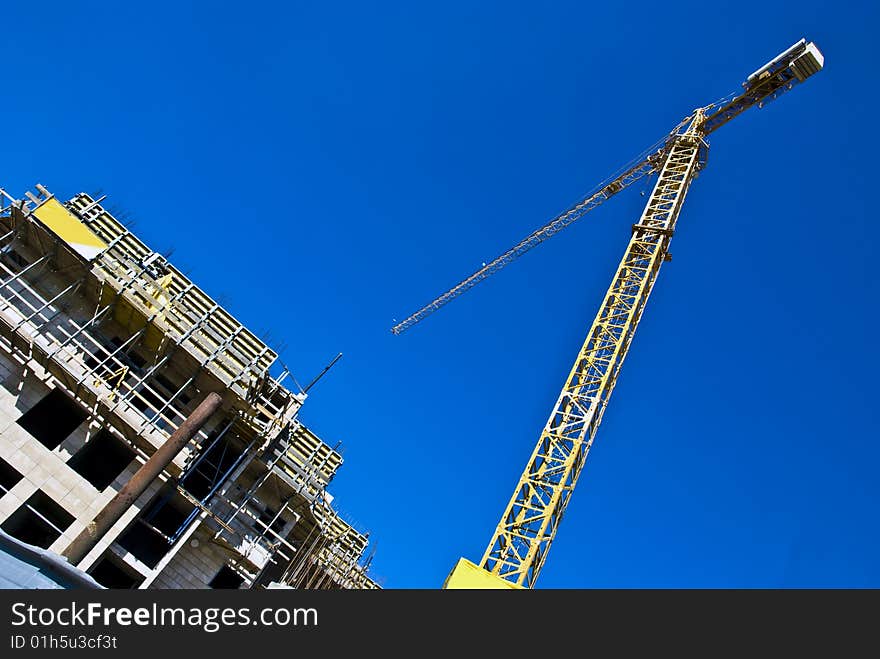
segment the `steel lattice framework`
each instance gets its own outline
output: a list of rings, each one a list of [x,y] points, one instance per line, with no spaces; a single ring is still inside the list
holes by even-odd
[[[634,225],[631,240],[555,406],[481,562],[481,568],[519,585],[533,586],[581,471],[662,262],[667,253],[673,230],[689,185],[704,161],[707,148],[699,128],[703,114],[697,113],[687,130],[675,137],[638,225]]]

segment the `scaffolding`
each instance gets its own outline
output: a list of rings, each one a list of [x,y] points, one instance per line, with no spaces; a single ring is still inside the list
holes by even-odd
[[[255,588],[275,581],[307,588],[376,588],[364,566],[367,537],[346,523],[333,510],[327,488],[342,463],[342,456],[302,424],[297,416],[307,393],[285,388],[291,373],[279,364],[278,355],[161,255],[147,247],[102,205],[103,199],[80,193],[63,204],[40,184],[19,201],[0,189],[0,351],[48,385],[64,392],[86,411],[90,427],[100,427],[127,443],[143,461],[159,448],[190,414],[205,391],[215,391],[223,397],[222,408],[169,465],[161,492],[134,522],[163,537],[169,549],[144,581],[151,584],[197,528],[209,529],[211,542],[229,554],[230,560]],[[165,505],[185,508],[175,528],[159,528]],[[114,545],[116,555],[128,555]]]

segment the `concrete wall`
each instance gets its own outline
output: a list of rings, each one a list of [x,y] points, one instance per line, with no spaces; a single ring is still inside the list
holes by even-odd
[[[1,352],[0,354],[0,457],[24,477],[0,499],[0,525],[39,489],[74,517],[74,521],[48,549],[60,553],[109,501],[142,463],[136,459],[101,493],[81,476],[67,465],[67,461],[99,428],[85,421],[54,450],[49,450],[16,423],[20,416],[49,393],[50,387]],[[162,484],[156,482],[108,533],[79,566],[85,569],[108,547]]]
[[[158,589],[202,589],[209,588],[209,583],[227,562],[234,559],[234,554],[211,541],[212,533],[202,525],[186,540],[175,555],[155,579],[150,587]],[[250,575],[241,572],[246,584]]]

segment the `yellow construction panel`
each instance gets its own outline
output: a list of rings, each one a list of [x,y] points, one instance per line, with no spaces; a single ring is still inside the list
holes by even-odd
[[[169,289],[173,279],[172,274],[167,274],[157,280],[155,290],[151,291],[151,297],[155,300],[155,304],[149,303],[150,310],[160,310],[159,317],[164,318],[165,308],[169,300]]]
[[[163,332],[154,325],[151,324],[146,331],[143,338],[143,345],[148,351],[155,352],[161,347],[164,336]]]
[[[141,329],[146,322],[142,315],[135,313],[135,309],[129,304],[127,300],[121,299],[115,306],[112,311],[114,320],[122,326],[128,329],[133,333]]]
[[[443,585],[443,589],[523,589],[522,587],[501,578],[484,570],[465,558],[460,558]]]
[[[106,244],[59,202],[54,197],[39,206],[33,213],[36,218],[70,246],[78,253],[90,261],[107,248]]]

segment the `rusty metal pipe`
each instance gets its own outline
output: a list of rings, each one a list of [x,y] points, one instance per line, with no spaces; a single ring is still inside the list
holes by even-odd
[[[220,407],[222,399],[217,393],[211,392],[205,398],[164,443],[140,468],[62,553],[72,565],[76,565],[93,549],[98,542],[135,502],[207,421]]]

